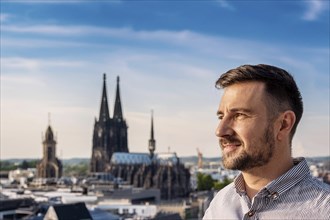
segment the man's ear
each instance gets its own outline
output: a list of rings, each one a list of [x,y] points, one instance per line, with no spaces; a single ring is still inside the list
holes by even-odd
[[[293,111],[289,110],[284,112],[283,112],[279,118],[280,122],[279,120],[280,126],[277,134],[277,138],[280,142],[281,141],[286,138],[289,137],[293,126],[294,126],[296,119],[295,113]]]

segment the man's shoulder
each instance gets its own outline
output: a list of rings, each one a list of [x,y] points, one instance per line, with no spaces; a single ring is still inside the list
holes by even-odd
[[[279,195],[278,199],[271,200],[266,211],[260,214],[262,218],[267,218],[276,215],[279,219],[283,218],[310,219],[326,219],[330,214],[330,186],[326,184],[311,176],[307,176],[301,181],[286,191]]]
[[[305,188],[312,189],[317,192],[319,193],[323,193],[328,195],[329,197],[330,195],[330,185],[321,181],[318,179],[314,177],[310,176],[309,178],[305,178],[302,183],[303,184],[299,184]]]
[[[309,176],[303,180],[289,191],[285,196],[284,200],[294,202],[300,204],[300,209],[311,209],[317,212],[321,213],[325,212],[330,214],[330,185],[319,180],[311,176]],[[291,199],[295,197],[297,199]]]

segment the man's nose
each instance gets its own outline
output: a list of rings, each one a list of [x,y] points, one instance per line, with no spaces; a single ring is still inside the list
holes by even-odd
[[[222,119],[219,123],[216,130],[216,136],[219,137],[229,136],[233,135],[234,131],[232,128],[230,121],[226,120],[227,119]]]

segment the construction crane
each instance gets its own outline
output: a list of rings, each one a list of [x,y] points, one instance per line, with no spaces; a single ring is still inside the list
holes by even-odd
[[[196,148],[198,155],[198,168],[200,168],[198,169],[203,168],[203,155],[200,151],[199,148]]]

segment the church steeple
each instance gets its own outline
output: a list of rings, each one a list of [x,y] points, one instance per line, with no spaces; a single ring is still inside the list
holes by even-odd
[[[128,152],[127,129],[128,128],[126,122],[123,117],[119,89],[119,77],[117,77],[117,82],[116,95],[114,107],[114,113],[110,119],[108,102],[107,98],[106,81],[106,76],[104,73],[103,79],[104,77],[103,88],[99,121],[95,120],[94,127],[93,135],[92,156],[90,164],[90,170],[92,173],[97,172],[109,172],[110,163],[112,156],[115,152]]]
[[[110,118],[109,111],[107,96],[106,83],[106,75],[104,72],[103,77],[103,87],[101,103],[99,119],[100,122],[104,122],[108,120]]]
[[[62,164],[60,160],[56,157],[56,142],[54,134],[50,124],[50,113],[49,116],[49,124],[46,130],[45,136],[44,136],[42,140],[43,148],[43,157],[39,163],[37,165],[37,176],[41,178],[60,178],[62,175]]]
[[[123,116],[122,109],[120,96],[119,81],[119,76],[117,76],[117,81],[116,96],[115,100],[114,113],[113,118],[116,119],[123,119]]]
[[[156,142],[154,138],[154,132],[153,117],[153,111],[151,111],[151,130],[149,142],[149,146],[148,147],[150,152],[150,156],[151,158],[153,157],[156,145]]]

